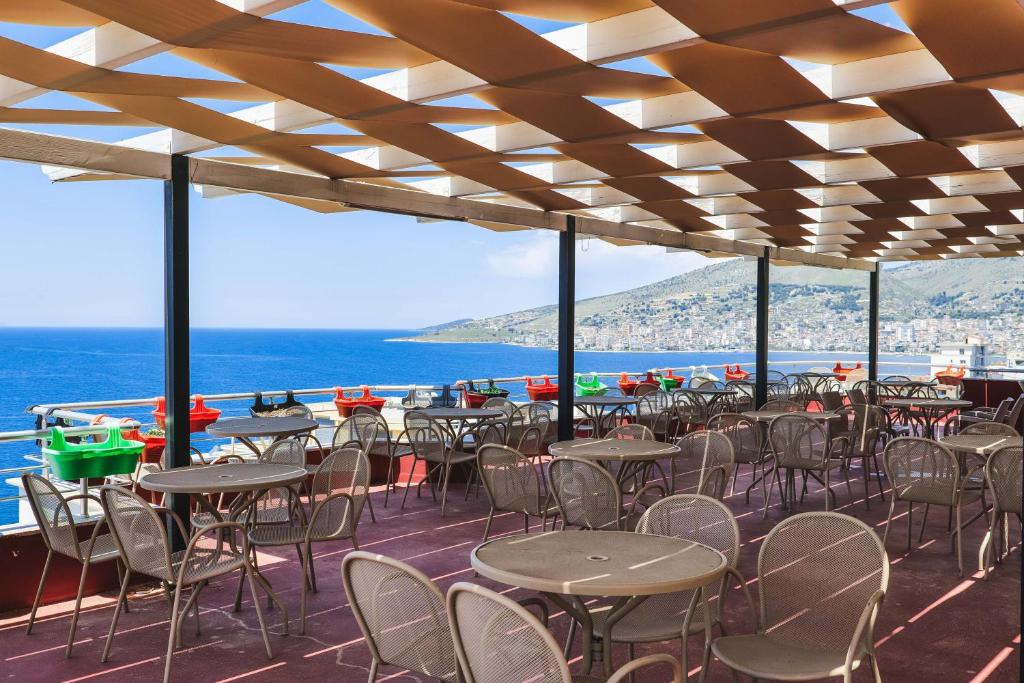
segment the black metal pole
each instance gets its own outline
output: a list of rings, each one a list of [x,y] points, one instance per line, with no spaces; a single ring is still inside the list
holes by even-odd
[[[868,326],[868,379],[872,381],[878,381],[878,347],[879,325],[879,270],[880,266],[876,263],[876,269],[869,272],[869,303]]]
[[[189,419],[190,397],[189,337],[189,234],[188,157],[176,154],[171,156],[171,178],[164,183],[164,223],[165,363],[166,432],[165,461],[168,467],[185,467],[191,464]],[[181,494],[170,494],[169,506],[188,526],[189,520],[189,496]],[[186,541],[172,522],[167,522],[174,549],[183,549]]]
[[[763,256],[758,257],[757,261],[756,308],[755,352],[756,356],[755,369],[755,407],[761,407],[767,400],[768,372],[768,323],[769,301],[769,271],[770,263],[766,248]]]
[[[573,438],[574,428],[574,342],[575,292],[575,216],[569,215],[566,219],[566,229],[559,234],[559,286],[558,303],[559,311],[558,336],[558,440],[568,440]]]

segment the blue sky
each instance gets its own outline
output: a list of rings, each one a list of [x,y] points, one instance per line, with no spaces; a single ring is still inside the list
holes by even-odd
[[[192,320],[194,326],[249,327],[415,327],[466,317],[479,317],[556,301],[557,236],[544,230],[499,234],[462,223],[416,223],[413,218],[367,212],[322,215],[254,195],[205,200],[192,194]],[[162,188],[155,180],[51,184],[36,166],[0,161],[0,201],[5,210],[0,222],[0,273],[0,325],[70,325],[159,326],[162,322]],[[578,245],[577,291],[580,298],[612,292],[667,278],[710,262],[698,254],[667,254],[655,247],[617,248],[593,239]],[[276,19],[368,32],[380,31],[317,2],[309,2],[272,15]],[[222,75],[166,53],[121,68],[128,71],[223,79]],[[64,39],[81,30],[0,24],[0,35],[42,48]],[[21,126],[28,129],[113,142],[149,129],[110,127]],[[90,109],[102,108],[67,95],[52,92],[17,106]],[[905,30],[894,13],[885,4],[856,12],[863,17]],[[564,27],[562,23],[512,16],[534,32],[545,32]],[[648,61],[639,57],[609,66],[630,70],[658,72]],[[225,112],[247,103],[201,102]],[[481,106],[474,98],[464,96],[444,104]],[[366,70],[338,69],[354,77],[366,77]]]

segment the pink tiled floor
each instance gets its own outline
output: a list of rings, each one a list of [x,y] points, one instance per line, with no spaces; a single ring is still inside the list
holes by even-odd
[[[946,535],[946,514],[936,510],[930,515],[923,545],[912,554],[905,554],[905,505],[887,543],[892,565],[890,587],[876,630],[881,671],[885,681],[1015,681],[1019,679],[1021,555],[1015,523],[1013,555],[996,568],[986,583],[975,570],[977,549],[984,530],[980,521],[965,535],[965,563],[969,574],[961,580]],[[194,637],[192,619],[186,620],[184,647],[174,653],[173,681],[292,680],[365,681],[369,657],[347,603],[340,579],[340,560],[352,547],[347,541],[317,546],[315,557],[320,592],[311,596],[307,636],[297,636],[299,569],[293,550],[261,554],[261,566],[292,613],[292,636],[271,635],[276,658],[265,659],[251,600],[246,600],[240,613],[231,612],[236,579],[217,580],[203,592],[201,606],[202,635]],[[87,599],[72,659],[63,659],[71,603],[46,606],[32,636],[24,635],[25,612],[0,615],[0,672],[17,681],[153,681],[161,676],[168,624],[167,606],[160,590],[142,589],[130,595],[132,611],[121,618],[111,660],[101,665],[100,655],[112,612],[113,595],[106,594]],[[460,484],[449,499],[449,515],[443,519],[428,493],[401,511],[394,497],[386,510],[381,492],[373,493],[378,523],[374,524],[364,512],[359,534],[362,549],[399,558],[425,571],[444,588],[456,581],[477,581],[504,591],[510,589],[473,576],[468,560],[471,549],[480,541],[488,508],[485,495],[464,501]],[[726,500],[738,518],[742,537],[740,569],[748,579],[754,578],[756,557],[762,537],[784,514],[775,507],[762,522],[760,493],[756,491],[749,506],[739,493]],[[855,503],[851,509],[843,485],[836,489],[842,511],[850,512],[874,525],[881,535],[887,508],[875,495],[870,513],[865,511],[854,481]],[[726,605],[731,634],[748,631],[750,622],[738,594]],[[492,535],[521,532],[522,517],[507,514],[496,517]],[[807,498],[802,510],[823,510],[825,500],[820,490]],[[413,681],[419,678],[385,667],[380,680]],[[726,668],[711,664],[711,681],[730,681]],[[557,611],[551,626],[562,639],[568,622]],[[674,645],[641,648],[638,654],[648,651],[678,652]],[[697,638],[691,639],[690,661],[700,663]],[[278,611],[268,613],[274,632],[280,632]],[[855,680],[871,680],[867,671],[857,671]],[[638,680],[664,681],[662,672]],[[620,649],[616,661],[623,664],[626,651]],[[527,592],[513,589],[512,594],[525,597]],[[915,515],[915,531],[921,515]]]

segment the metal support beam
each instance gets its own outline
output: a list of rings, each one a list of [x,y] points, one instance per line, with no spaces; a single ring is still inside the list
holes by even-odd
[[[576,216],[568,215],[566,221],[566,227],[559,235],[558,352],[558,440],[568,440],[573,438],[574,428],[574,335],[575,301],[575,250]]]
[[[191,465],[189,415],[190,399],[189,336],[189,159],[182,155],[172,155],[170,179],[164,182],[164,223],[165,365],[166,431],[165,461],[168,467],[185,467]],[[188,526],[189,514],[189,499],[188,495],[172,494],[169,498],[169,506]],[[183,549],[186,541],[172,522],[168,519],[168,527],[174,549]]]
[[[758,257],[757,263],[756,303],[755,354],[755,407],[759,407],[767,401],[768,369],[768,323],[769,301],[769,275],[770,261],[767,248],[763,256]]]
[[[869,273],[869,301],[868,324],[868,379],[872,381],[878,381],[878,344],[879,322],[879,286],[880,266],[876,265],[876,269]]]

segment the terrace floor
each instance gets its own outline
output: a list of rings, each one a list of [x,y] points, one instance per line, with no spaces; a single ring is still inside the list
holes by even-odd
[[[875,631],[881,675],[888,681],[1019,681],[1021,556],[1016,525],[1012,525],[1013,554],[983,581],[977,569],[976,553],[985,528],[977,521],[965,536],[966,578],[959,578],[946,534],[946,514],[932,511],[921,548],[906,554],[905,505],[887,543],[892,565],[890,587]],[[175,652],[172,678],[177,681],[308,680],[365,681],[370,658],[348,605],[340,580],[340,560],[352,548],[348,541],[319,545],[314,553],[320,592],[311,596],[307,636],[297,636],[300,569],[292,550],[260,554],[260,564],[292,615],[292,636],[271,635],[276,658],[266,660],[250,599],[239,614],[231,612],[236,578],[218,579],[203,592],[201,608],[202,635],[194,637],[191,618],[184,623],[184,647]],[[109,663],[99,663],[115,595],[105,594],[86,599],[71,660],[62,657],[72,603],[66,602],[44,607],[32,636],[23,635],[27,613],[0,614],[0,659],[4,676],[21,681],[160,680],[168,632],[167,607],[160,589],[141,587],[130,595],[131,612],[122,616]],[[449,500],[449,514],[444,520],[427,492],[418,501],[414,494],[403,512],[394,498],[385,510],[382,491],[373,493],[377,522],[372,524],[365,510],[359,534],[361,548],[411,562],[446,589],[454,581],[476,581],[508,592],[508,588],[474,576],[469,567],[469,553],[481,538],[488,508],[485,495],[463,501],[461,484]],[[783,514],[776,506],[762,522],[759,491],[746,506],[740,492],[726,500],[738,519],[743,541],[739,568],[750,581],[756,576],[756,558],[761,540]],[[873,497],[871,511],[866,513],[854,479],[855,505],[850,508],[844,487],[837,488],[841,509],[873,524],[881,535],[888,505]],[[750,621],[739,595],[726,606],[730,633],[748,632]],[[491,536],[522,531],[521,516],[506,514],[496,518]],[[385,666],[379,679],[405,683],[421,679]],[[819,489],[806,499],[803,510],[823,510],[825,497]],[[555,610],[551,628],[563,639],[568,619]],[[710,681],[730,681],[727,669],[712,662]],[[677,643],[638,648],[638,656],[649,651],[678,652]],[[700,664],[700,643],[692,637],[689,662]],[[642,681],[664,681],[666,673],[651,674],[638,677]],[[268,613],[273,631],[279,632],[279,612]],[[868,670],[857,670],[854,680],[871,680]],[[625,647],[620,648],[615,662],[625,663]],[[915,533],[921,514],[914,515]]]

